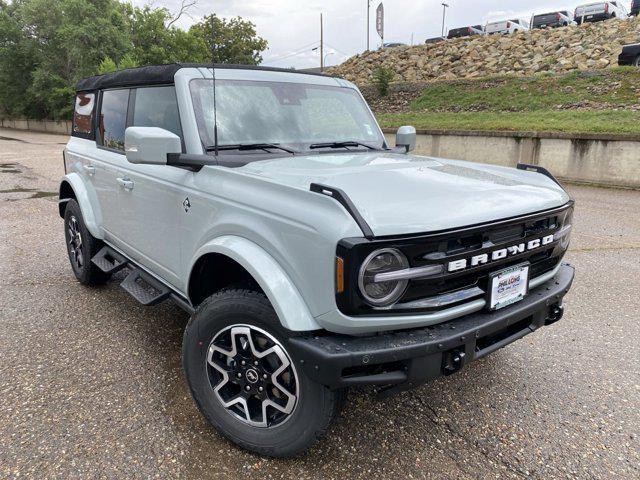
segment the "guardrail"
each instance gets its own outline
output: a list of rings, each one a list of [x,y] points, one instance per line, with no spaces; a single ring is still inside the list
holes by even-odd
[[[503,132],[418,130],[415,154],[515,167],[518,163],[524,163],[541,166],[552,172],[558,178],[569,182],[605,186],[640,189],[640,135],[578,134],[547,132]],[[387,129],[383,130],[390,146],[395,144],[395,129]]]

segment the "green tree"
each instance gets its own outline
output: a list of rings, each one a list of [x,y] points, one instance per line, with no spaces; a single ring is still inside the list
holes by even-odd
[[[165,8],[137,7],[114,0],[14,0],[10,3],[6,0],[0,0],[0,112],[11,116],[37,118],[70,118],[72,112],[74,85],[80,78],[130,67],[175,62],[210,62],[212,57],[212,40],[211,19],[215,24],[215,62],[258,64],[261,60],[261,54],[267,47],[267,41],[257,36],[254,24],[238,17],[228,20],[209,17],[185,31],[174,26],[175,18]]]
[[[111,58],[107,57],[103,59],[98,68],[98,74],[104,74],[112,72],[123,69],[132,68],[139,66],[139,65],[133,56],[128,54],[123,57],[121,61],[117,65]]]
[[[32,71],[36,68],[39,58],[38,46],[36,40],[24,33],[22,26],[23,24],[19,16],[19,2],[10,3],[0,0],[0,113],[10,116],[32,116],[37,117],[45,114],[37,106],[29,102],[26,89]]]
[[[212,58],[215,63],[229,63],[253,65],[258,65],[262,60],[262,53],[268,46],[268,42],[257,35],[254,24],[239,17],[232,18],[228,20],[219,18],[214,14],[206,17],[202,21],[194,25],[189,29],[189,33],[195,36],[199,41],[198,46],[199,50],[193,53],[199,62],[212,62]]]
[[[376,87],[380,96],[387,96],[389,91],[390,84],[396,74],[391,70],[387,68],[383,67],[378,67],[374,72],[373,76]]]
[[[10,5],[1,5],[0,24],[3,24],[0,40],[4,47],[0,52],[0,86],[2,107],[10,114],[20,116],[59,118],[68,118],[71,112],[74,83],[80,78],[96,73],[97,67],[105,56],[119,61],[128,48],[128,37],[120,3],[114,0],[17,0]],[[12,92],[17,86],[22,90],[12,100],[7,98],[7,91]]]

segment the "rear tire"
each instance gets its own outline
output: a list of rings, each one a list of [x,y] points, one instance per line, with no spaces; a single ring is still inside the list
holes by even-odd
[[[66,205],[64,218],[65,230],[65,237],[69,259],[73,271],[78,281],[84,285],[91,286],[102,284],[108,280],[110,275],[106,274],[91,262],[91,258],[96,255],[103,245],[101,241],[92,236],[85,225],[79,205],[75,199],[70,199]]]
[[[344,402],[346,391],[333,391],[309,379],[299,367],[299,362],[287,349],[291,332],[282,327],[272,306],[263,293],[243,289],[226,289],[211,296],[200,305],[189,321],[184,333],[182,354],[184,371],[193,397],[200,411],[221,434],[241,447],[265,456],[278,457],[291,457],[305,452],[323,435],[337,416]]]

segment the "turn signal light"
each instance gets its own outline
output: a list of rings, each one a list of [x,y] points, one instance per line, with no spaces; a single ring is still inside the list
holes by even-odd
[[[340,257],[336,257],[335,265],[336,283],[336,293],[344,293],[344,260]]]

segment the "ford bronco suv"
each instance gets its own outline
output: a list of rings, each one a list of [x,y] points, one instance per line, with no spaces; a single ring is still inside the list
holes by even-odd
[[[197,406],[214,427],[237,444],[266,456],[290,456],[304,451],[325,431],[341,409],[348,386],[370,385],[383,398],[455,371],[563,317],[562,301],[573,280],[574,269],[561,261],[568,247],[574,203],[546,169],[527,165],[510,168],[410,155],[417,138],[413,127],[401,127],[391,148],[356,86],[342,79],[270,68],[176,64],[118,71],[78,82],[72,135],[64,151],[65,176],[61,181],[59,211],[64,220],[67,250],[73,272],[82,285],[97,285],[115,274],[124,289],[142,304],[151,305],[170,299],[191,315],[184,333],[182,356],[186,379]]]

